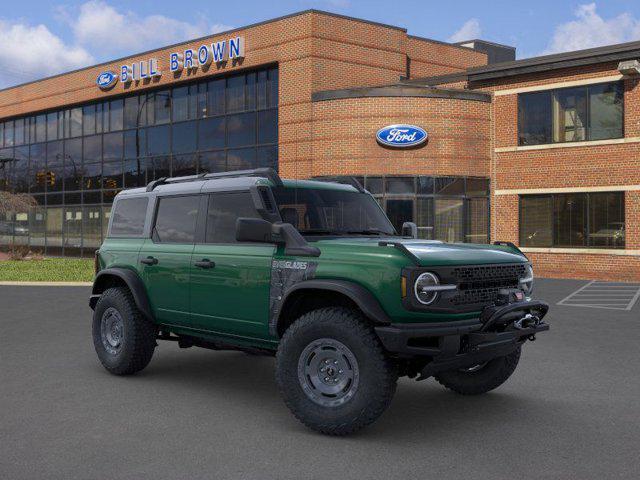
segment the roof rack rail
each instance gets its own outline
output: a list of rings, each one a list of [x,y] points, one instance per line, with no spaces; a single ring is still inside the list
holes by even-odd
[[[357,189],[361,193],[367,192],[366,191],[362,184],[353,176],[323,176],[314,178],[314,180],[344,184],[350,185]]]
[[[282,186],[283,182],[277,172],[272,168],[256,168],[258,169],[243,170],[213,173],[206,174],[204,178],[207,179],[223,178],[246,177],[264,177],[270,180],[277,186]]]
[[[194,181],[220,178],[253,177],[263,176],[271,181],[277,186],[282,186],[283,183],[277,172],[271,168],[257,168],[259,169],[233,171],[214,173],[204,173],[195,175],[176,177],[163,177],[152,181],[147,185],[146,190],[148,192],[152,192],[158,185],[168,184],[188,182]]]
[[[194,181],[203,179],[206,174],[201,174],[195,175],[176,177],[162,177],[158,179],[151,181],[147,186],[145,191],[149,192],[153,191],[157,186],[165,184],[174,183],[180,183]]]

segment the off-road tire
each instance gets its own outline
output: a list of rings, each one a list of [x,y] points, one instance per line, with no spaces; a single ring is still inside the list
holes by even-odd
[[[476,371],[470,371],[454,370],[440,373],[435,376],[435,379],[446,388],[463,395],[477,395],[486,393],[502,385],[514,372],[518,364],[521,353],[521,348],[519,347],[510,354],[490,360],[486,365]]]
[[[131,292],[126,288],[122,287],[110,288],[103,292],[95,307],[92,327],[93,341],[96,352],[101,363],[110,373],[117,375],[129,375],[140,371],[146,367],[152,358],[156,344],[157,327],[143,315],[137,307]],[[103,342],[101,330],[104,314],[109,309],[115,309],[122,319],[122,326],[121,343],[115,353],[109,352]]]
[[[281,340],[276,357],[276,382],[286,405],[299,420],[308,427],[321,433],[337,436],[351,434],[372,423],[387,409],[395,393],[398,375],[396,366],[386,355],[373,329],[359,312],[345,308],[332,307],[312,311],[301,316],[288,329]],[[359,373],[357,387],[350,398],[339,406],[324,406],[313,402],[305,392],[298,374],[299,362],[306,348],[320,339],[328,339],[339,342],[348,348],[356,360]]]

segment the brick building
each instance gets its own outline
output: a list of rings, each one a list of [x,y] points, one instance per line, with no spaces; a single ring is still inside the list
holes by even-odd
[[[373,193],[396,225],[409,220],[417,223],[420,237],[459,242],[511,241],[521,246],[532,258],[540,275],[639,280],[640,245],[640,183],[635,163],[640,162],[640,127],[638,75],[632,69],[619,70],[619,62],[640,58],[640,42],[515,62],[515,49],[479,40],[453,44],[408,35],[405,29],[311,10],[10,88],[0,91],[0,189],[30,194],[39,206],[0,218],[0,245],[26,244],[52,255],[89,255],[101,243],[113,198],[120,189],[143,185],[157,177],[268,166],[278,168],[282,176],[298,178],[356,176]],[[413,148],[395,148],[376,140],[377,131],[398,123],[426,130],[429,140]]]

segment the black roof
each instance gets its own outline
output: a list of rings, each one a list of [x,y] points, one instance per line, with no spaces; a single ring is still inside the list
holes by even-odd
[[[558,69],[631,59],[640,57],[640,41],[626,43],[542,56],[472,68],[467,71],[469,82],[501,78],[509,76],[541,72]]]

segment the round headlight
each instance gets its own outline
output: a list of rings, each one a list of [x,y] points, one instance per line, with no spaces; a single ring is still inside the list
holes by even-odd
[[[418,276],[414,285],[414,291],[416,299],[422,304],[428,305],[434,302],[439,292],[430,289],[430,287],[439,286],[439,281],[437,276],[430,272],[425,272]]]
[[[529,295],[533,292],[534,274],[533,269],[531,265],[527,263],[525,270],[524,276],[520,278],[519,282],[520,286],[525,292],[525,294]]]

